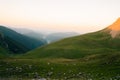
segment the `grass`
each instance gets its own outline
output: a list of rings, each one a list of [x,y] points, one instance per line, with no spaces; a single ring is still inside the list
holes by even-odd
[[[9,51],[2,47],[0,47],[0,59],[3,58],[9,57]]]
[[[97,80],[101,80],[103,78],[105,80],[112,78],[112,79],[116,79],[120,78],[120,53],[114,53],[116,54],[104,55],[98,55],[88,56],[81,59],[73,59],[57,58],[58,59],[53,58],[35,59],[18,59],[13,58],[9,59],[4,59],[0,61],[1,66],[0,67],[0,77],[10,77],[12,76],[20,78],[31,78],[29,79],[35,78],[35,76],[36,74],[41,77],[44,78],[59,79],[71,79],[75,78],[79,80],[81,79],[85,80],[90,79]]]
[[[100,32],[91,33],[83,35],[70,38],[64,39],[58,42],[53,43],[45,46],[41,48],[38,48],[29,52],[21,57],[22,58],[62,58],[73,59],[82,58],[88,55],[99,54],[106,54],[113,53],[118,51],[119,53],[120,49],[120,39],[118,38],[112,39],[110,35],[107,33],[99,31]]]
[[[12,76],[12,77],[23,78],[27,78],[32,79],[37,77],[38,79],[39,77],[46,78],[54,79],[63,80],[61,79],[66,80],[90,80],[111,80],[109,79],[115,80],[119,80],[120,78],[120,39],[118,38],[116,38],[112,39],[110,35],[107,33],[102,31],[98,31],[100,32],[91,33],[71,38],[64,39],[58,42],[53,43],[45,46],[41,48],[38,48],[34,50],[22,55],[18,55],[10,58],[0,60],[0,76],[1,78],[8,77],[8,78]]]

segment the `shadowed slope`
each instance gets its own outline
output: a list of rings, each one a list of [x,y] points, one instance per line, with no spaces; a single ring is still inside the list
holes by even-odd
[[[0,33],[1,31],[4,35],[5,36],[9,37],[15,41],[18,42],[23,45],[30,50],[38,47],[45,44],[43,41],[37,40],[33,38],[20,34],[15,31],[3,26],[0,26]]]

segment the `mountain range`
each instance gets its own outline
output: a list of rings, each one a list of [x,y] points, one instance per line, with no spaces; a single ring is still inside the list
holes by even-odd
[[[42,33],[39,31],[35,31],[27,29],[21,28],[11,28],[14,30],[19,33],[27,36],[30,37],[40,40],[45,39],[43,40],[48,42],[46,43],[51,43],[61,40],[65,38],[71,37],[79,35],[78,33],[74,32],[55,32],[47,34],[45,33],[46,32]]]
[[[45,39],[49,42],[47,43],[52,43],[63,39],[75,36],[80,35],[78,33],[74,32],[60,32],[56,33],[54,33],[48,34],[46,37],[45,35]]]

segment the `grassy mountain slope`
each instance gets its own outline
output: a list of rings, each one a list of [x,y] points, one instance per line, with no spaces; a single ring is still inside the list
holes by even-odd
[[[47,46],[45,46],[41,48],[36,49],[27,53],[26,55],[25,53],[25,57],[36,58],[51,58],[49,57],[54,58],[65,58],[74,59],[84,57],[88,55],[99,54],[107,54],[115,52],[119,52],[120,51],[119,46],[120,48],[120,39],[118,38],[112,39],[110,35],[111,34],[107,34],[109,33],[102,31],[98,31],[100,32],[91,33],[75,37],[71,38],[68,38],[55,43],[53,43]]]
[[[103,30],[101,31],[100,31],[83,35],[75,37],[65,39],[51,44],[45,46],[41,48],[38,48],[25,54],[18,58],[23,58],[19,61],[25,60],[25,62],[27,58],[28,63],[32,60],[33,60],[33,64],[36,63],[36,69],[40,75],[44,76],[42,77],[48,77],[46,76],[48,72],[52,71],[54,73],[49,77],[53,78],[64,79],[68,78],[66,79],[70,80],[68,79],[87,80],[91,79],[96,80],[102,80],[100,79],[106,80],[113,79],[119,80],[120,78],[120,47],[120,37],[114,38],[113,39],[109,33],[109,31]],[[47,64],[50,63],[50,65]],[[59,74],[60,72],[60,76]],[[34,70],[33,71],[34,73]]]

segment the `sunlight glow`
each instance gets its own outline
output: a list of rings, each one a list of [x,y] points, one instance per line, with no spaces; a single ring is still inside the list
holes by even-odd
[[[0,24],[2,25],[6,25],[15,27],[19,27],[35,29],[45,30],[50,31],[48,30],[55,31],[73,31],[81,33],[87,32],[94,31],[101,29],[107,26],[120,16],[120,0],[0,0]]]

